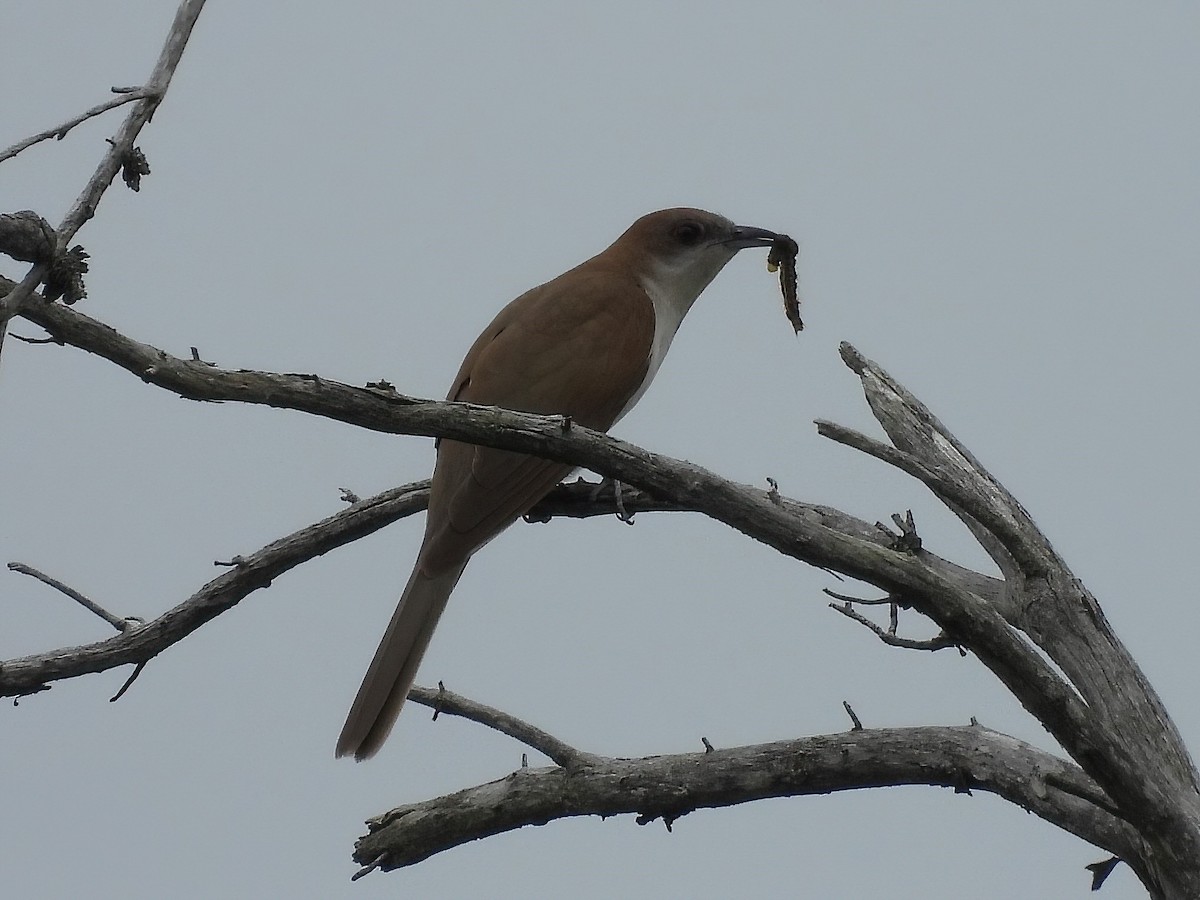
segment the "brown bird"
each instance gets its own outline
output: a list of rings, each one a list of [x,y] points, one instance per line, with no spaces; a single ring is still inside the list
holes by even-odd
[[[700,294],[740,249],[771,245],[780,235],[763,229],[736,225],[718,214],[680,207],[643,215],[605,251],[507,304],[467,352],[447,399],[548,415],[563,414],[584,427],[607,431],[639,400],[656,373],[683,318]],[[438,445],[424,537],[415,566],[351,708],[337,744],[336,755],[367,759],[380,749],[399,714],[439,618],[471,555],[533,506],[572,470],[572,466],[511,452],[442,439]]]

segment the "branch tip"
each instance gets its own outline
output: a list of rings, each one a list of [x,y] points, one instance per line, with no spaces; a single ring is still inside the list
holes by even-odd
[[[838,348],[839,354],[844,363],[853,371],[860,376],[870,363],[855,347],[848,342],[840,342]]]

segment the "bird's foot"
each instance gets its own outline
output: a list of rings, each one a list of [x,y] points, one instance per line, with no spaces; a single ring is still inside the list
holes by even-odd
[[[599,499],[608,489],[612,490],[616,508],[616,514],[619,520],[627,524],[633,525],[633,514],[627,512],[624,506],[622,491],[622,484],[619,480],[604,476],[600,482],[595,485],[590,495],[592,501]]]

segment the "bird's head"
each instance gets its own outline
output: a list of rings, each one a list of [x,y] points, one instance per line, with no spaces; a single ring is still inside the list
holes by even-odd
[[[650,213],[639,218],[605,253],[621,256],[639,272],[644,285],[668,294],[686,310],[739,250],[751,247],[768,247],[780,236],[774,232],[751,226],[741,226],[718,214],[694,208],[671,208]]]

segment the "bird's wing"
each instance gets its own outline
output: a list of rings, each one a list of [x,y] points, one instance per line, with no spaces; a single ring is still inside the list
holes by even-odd
[[[654,306],[635,280],[622,280],[605,271],[581,278],[577,269],[569,291],[561,289],[560,278],[527,292],[504,309],[470,349],[448,398],[548,415],[563,414],[585,427],[607,430],[646,378],[654,328]],[[429,521],[420,564],[428,573],[442,570],[469,555],[532,506],[571,471],[571,466],[516,453],[448,441],[440,443],[429,508]]]

